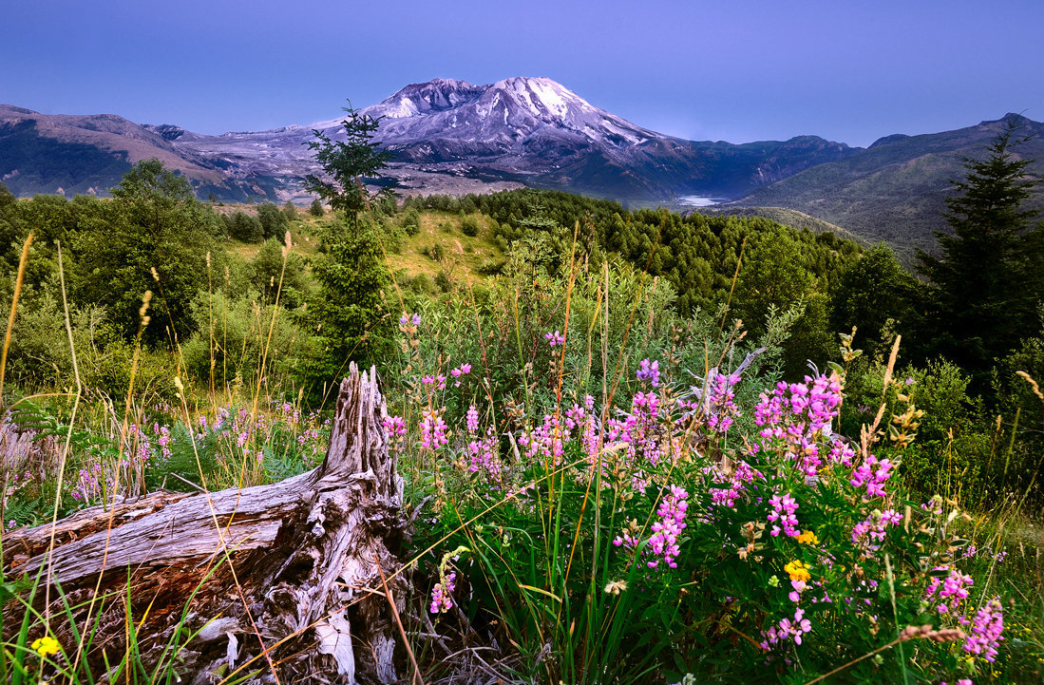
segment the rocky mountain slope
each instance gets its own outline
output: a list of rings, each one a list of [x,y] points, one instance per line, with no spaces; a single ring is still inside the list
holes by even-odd
[[[673,204],[679,197],[694,196],[729,201],[723,208],[784,207],[842,227],[870,240],[888,240],[907,258],[918,248],[933,248],[932,230],[946,229],[941,214],[951,178],[963,177],[962,159],[980,154],[1008,119],[1016,121],[1031,138],[1019,152],[1037,160],[1030,172],[1044,177],[1044,125],[1015,115],[955,131],[915,136],[896,135],[883,138],[866,150],[810,136],[742,144],[686,141],[651,131],[597,107],[548,78],[509,78],[486,86],[444,78],[408,86],[362,112],[381,120],[376,140],[392,152],[395,159],[386,173],[403,193],[459,193],[518,187],[552,188],[644,204]],[[139,125],[114,115],[77,116],[43,115],[18,107],[0,105],[0,180],[17,194],[106,192],[135,161],[155,157],[189,177],[200,196],[228,200],[305,200],[303,177],[318,170],[307,145],[318,128],[334,139],[341,137],[340,117],[307,126],[293,125],[265,131],[202,135],[174,125]],[[1044,208],[1044,185],[1033,201]]]
[[[841,160],[817,166],[757,189],[741,199],[723,207],[783,207],[799,211],[845,228],[871,241],[888,241],[909,262],[917,247],[931,251],[937,246],[932,231],[947,229],[943,213],[946,209],[945,198],[953,191],[948,179],[964,179],[964,158],[983,158],[987,147],[1010,122],[1018,127],[1018,137],[1026,140],[1012,149],[1016,155],[1034,160],[1028,169],[1030,178],[1044,179],[1044,125],[1016,114],[1009,114],[1001,119],[942,133],[915,136],[895,135],[880,139],[867,149],[857,151]],[[1037,186],[1030,205],[1044,211],[1044,183]]]
[[[844,158],[853,151],[848,146],[809,136],[782,142],[761,142],[737,145],[721,142],[696,143],[666,136],[641,127],[594,106],[561,85],[547,78],[513,78],[482,86],[444,78],[408,86],[363,112],[383,119],[376,139],[396,154],[391,174],[412,190],[425,190],[437,176],[555,188],[626,200],[664,203],[683,193],[732,198],[815,165]],[[117,117],[103,116],[117,122],[104,138],[84,136],[99,117],[47,116],[12,107],[0,109],[0,174],[16,180],[8,184],[18,193],[55,192],[61,182],[66,192],[98,191],[117,180],[121,169],[143,157],[155,156],[189,176],[200,188],[221,198],[240,199],[245,193],[282,200],[299,192],[304,175],[317,171],[307,146],[315,127],[336,138],[340,130],[338,118],[308,126],[290,126],[259,132],[232,132],[217,136],[198,134],[173,125],[141,126]]]

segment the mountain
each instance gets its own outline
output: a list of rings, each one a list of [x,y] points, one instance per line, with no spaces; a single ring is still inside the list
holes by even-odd
[[[1003,118],[948,132],[914,136],[894,135],[879,139],[868,148],[856,151],[840,160],[816,166],[754,190],[740,200],[714,208],[723,210],[733,207],[781,207],[799,211],[844,228],[872,241],[884,240],[892,244],[901,258],[909,262],[918,248],[933,251],[938,248],[932,231],[948,229],[942,213],[946,210],[945,199],[953,192],[949,179],[964,179],[964,158],[983,158],[987,147],[1006,126],[1013,124],[1018,127],[1018,137],[1028,139],[1013,148],[1018,156],[1034,160],[1027,170],[1030,178],[1044,179],[1044,124],[1011,113]],[[1044,183],[1035,189],[1029,206],[1044,210]]]
[[[517,77],[482,86],[448,78],[408,85],[383,101],[361,111],[381,121],[375,139],[395,155],[384,175],[404,193],[466,193],[525,186],[558,189],[643,204],[673,204],[684,195],[725,200],[725,204],[698,210],[708,212],[758,208],[762,214],[793,210],[848,230],[868,240],[887,240],[908,262],[916,248],[934,249],[933,231],[947,228],[942,214],[952,178],[964,177],[963,158],[979,156],[1007,122],[1016,122],[1030,139],[1018,152],[1035,160],[1030,175],[1044,177],[1044,125],[1015,115],[940,134],[887,136],[865,150],[811,136],[740,144],[688,141],[651,131],[597,107],[551,79]],[[19,196],[39,192],[104,193],[137,161],[155,156],[190,179],[200,196],[228,200],[306,200],[304,176],[319,172],[308,144],[317,128],[333,139],[344,139],[339,117],[308,126],[292,125],[264,131],[203,135],[175,125],[140,125],[114,115],[44,115],[17,107],[0,105],[0,180]],[[1044,183],[1032,202],[1044,208]]]
[[[408,85],[382,102],[360,111],[381,121],[375,140],[395,154],[389,174],[410,190],[424,190],[435,177],[523,183],[530,186],[561,189],[617,199],[656,202],[670,201],[679,194],[706,194],[731,198],[814,165],[842,158],[853,150],[847,146],[810,136],[783,142],[765,142],[736,145],[720,142],[693,143],[650,131],[597,107],[551,79],[518,77],[483,86],[446,78]],[[206,136],[185,132],[171,139],[175,148],[218,160],[247,173],[274,178],[290,187],[304,175],[315,171],[307,144],[316,128],[335,140],[341,136],[340,118],[307,126],[291,126],[265,131]]]
[[[233,190],[224,169],[212,160],[176,148],[160,133],[111,114],[82,116],[60,115],[43,115],[28,109],[0,104],[0,180],[15,194],[24,196],[38,193],[79,194],[106,194],[108,188],[117,184],[133,164],[145,159],[156,158],[191,179],[199,192],[205,193],[214,188],[227,195]],[[243,199],[248,192],[240,192]]]

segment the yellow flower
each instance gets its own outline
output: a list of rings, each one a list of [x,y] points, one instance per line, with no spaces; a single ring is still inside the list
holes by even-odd
[[[52,636],[46,636],[36,640],[31,644],[31,648],[37,652],[42,658],[50,655],[57,654],[59,650],[59,644]]]
[[[801,561],[796,560],[787,564],[783,569],[789,574],[791,581],[809,581],[811,577],[810,573]]]
[[[819,544],[819,541],[814,532],[810,530],[806,530],[797,537],[797,541],[802,544]]]

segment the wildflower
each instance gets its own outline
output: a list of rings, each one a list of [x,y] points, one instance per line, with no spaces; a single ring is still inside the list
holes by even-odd
[[[390,438],[397,438],[406,434],[406,427],[404,418],[400,416],[387,416],[382,418],[382,424],[386,432]],[[300,436],[303,438],[306,436]]]
[[[544,336],[548,343],[550,347],[554,347],[564,345],[565,341],[565,337],[556,329],[553,333],[549,332]]]
[[[654,532],[650,539],[649,547],[654,555],[662,555],[664,560],[670,568],[677,568],[675,561],[680,551],[676,540],[686,526],[684,519],[686,514],[688,493],[680,487],[672,486],[670,494],[664,498],[657,512],[661,520],[651,525]],[[658,568],[659,559],[653,559],[647,563],[650,568]]]
[[[445,586],[441,583],[437,583],[432,590],[432,595],[430,607],[430,613],[435,614],[444,613],[453,607],[453,601],[451,596],[455,588],[455,584],[456,572],[451,572],[445,578]]]
[[[447,426],[441,415],[440,410],[433,410],[425,409],[422,413],[422,418],[420,423],[421,437],[421,447],[436,450],[448,443]]]
[[[797,537],[797,542],[803,544],[813,544],[811,545],[819,544],[819,540],[813,531],[809,530],[806,530]]]
[[[421,318],[418,313],[414,313],[412,316],[412,324],[415,326],[419,326],[421,323]]]
[[[892,462],[888,459],[878,460],[874,455],[870,455],[867,460],[854,471],[850,480],[852,486],[859,488],[865,485],[867,492],[865,498],[877,496],[884,497],[886,493],[883,486],[890,478],[893,467]]]
[[[639,369],[636,373],[636,376],[639,381],[650,382],[652,387],[659,387],[660,374],[657,361],[652,361],[648,358],[640,362]]]
[[[951,569],[946,565],[935,567],[936,571],[949,571],[949,575],[945,578],[933,577],[924,595],[924,600],[928,602],[936,593],[940,602],[936,607],[936,611],[941,614],[956,611],[959,605],[969,594],[968,588],[974,584],[972,577],[961,573],[956,569]]]
[[[475,433],[478,429],[479,416],[478,411],[475,405],[470,405],[466,413],[466,426],[469,433]]]
[[[778,521],[780,525],[774,525],[770,533],[774,537],[779,535],[781,530],[789,537],[797,537],[801,534],[796,527],[798,521],[794,512],[800,507],[792,496],[787,494],[783,496],[773,495],[769,501],[774,510],[767,515],[768,522],[774,522]]]
[[[42,657],[57,654],[59,650],[59,644],[56,639],[50,636],[46,636],[37,639],[31,644],[31,648],[37,652]]]
[[[735,394],[733,387],[740,380],[740,376],[736,374],[727,376],[719,373],[714,376],[710,384],[710,411],[706,421],[709,428],[720,433],[725,433],[734,421],[733,416],[738,413],[734,400]]]
[[[459,367],[452,369],[450,373],[454,378],[459,379],[463,375],[470,374],[472,368],[470,364],[464,364]],[[458,388],[461,384],[461,381],[457,380],[454,385]]]
[[[784,571],[788,573],[792,581],[799,581],[806,582],[810,580],[811,576],[808,570],[800,560],[790,561],[784,568]]]
[[[610,582],[605,586],[604,591],[607,594],[618,595],[627,589],[627,582],[624,580],[615,580]]]
[[[988,662],[993,662],[997,654],[997,646],[1003,639],[1003,615],[999,598],[994,598],[984,607],[979,609],[972,622],[971,635],[968,636],[964,645],[964,650],[971,654],[983,656]]]
[[[791,638],[797,646],[802,643],[802,635],[811,631],[811,624],[809,620],[804,618],[804,610],[797,609],[792,620],[788,618],[781,620],[777,626],[773,626],[762,634],[767,638],[759,645],[766,651],[780,642]]]

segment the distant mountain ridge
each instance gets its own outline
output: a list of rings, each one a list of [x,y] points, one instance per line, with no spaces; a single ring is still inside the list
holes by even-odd
[[[686,195],[729,201],[724,207],[774,207],[795,210],[842,227],[871,240],[886,239],[910,255],[914,247],[933,247],[932,231],[946,228],[941,214],[951,178],[963,177],[962,157],[980,154],[1005,120],[936,134],[886,136],[864,150],[814,136],[740,144],[688,141],[646,129],[595,106],[552,79],[515,77],[484,85],[444,78],[408,85],[381,102],[360,111],[381,120],[375,139],[393,153],[394,160],[385,174],[405,193],[470,192],[523,185],[564,190],[640,204],[671,204]],[[114,115],[44,115],[19,107],[0,104],[0,180],[19,196],[40,193],[106,193],[136,161],[156,157],[191,180],[200,196],[231,201],[304,199],[303,178],[319,171],[307,145],[317,128],[334,139],[342,139],[341,116],[309,126],[290,125],[264,131],[203,135],[173,124],[140,125]],[[1037,160],[1030,173],[1044,175],[1044,136],[1036,135],[1023,152]],[[1044,132],[1044,125],[1019,118],[1029,134]],[[1044,190],[1033,200],[1044,206]]]
[[[956,130],[933,134],[887,136],[841,160],[807,169],[777,182],[760,187],[740,199],[719,207],[786,207],[841,226],[869,240],[890,242],[908,262],[917,248],[933,251],[937,245],[932,231],[948,229],[942,213],[946,210],[945,199],[953,192],[949,179],[962,180],[965,176],[964,159],[982,159],[988,146],[1009,124],[1018,127],[1017,139],[1024,139],[1011,149],[1015,155],[1033,160],[1027,170],[1027,178],[1044,180],[1044,124],[1010,113],[1000,119]],[[1044,211],[1044,184],[1038,184],[1027,205]]]
[[[362,112],[382,119],[376,139],[396,155],[390,175],[401,180],[442,176],[523,183],[530,186],[563,189],[622,200],[668,202],[680,194],[702,194],[731,198],[815,165],[840,159],[853,151],[848,146],[812,136],[739,145],[722,142],[691,142],[654,132],[594,106],[551,79],[515,77],[482,86],[448,78],[410,85]],[[299,194],[303,177],[318,170],[306,145],[316,127],[336,139],[340,133],[339,117],[309,126],[292,125],[265,131],[202,135],[175,125],[138,125],[116,116],[120,123],[105,140],[83,138],[93,116],[44,115],[6,105],[0,109],[0,174],[17,194],[40,192],[101,192],[119,180],[120,170],[141,158],[154,156],[187,175],[204,195],[234,200],[251,196],[282,200]]]

